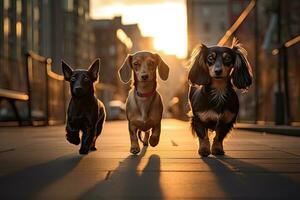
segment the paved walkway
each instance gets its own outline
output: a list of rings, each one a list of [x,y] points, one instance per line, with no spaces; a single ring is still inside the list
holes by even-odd
[[[129,136],[127,130],[127,122],[123,121],[106,123],[104,131],[97,143],[98,150],[82,157],[78,153],[78,147],[67,143],[64,137],[64,126],[54,127],[0,128],[0,199],[131,199],[269,199],[300,199],[300,137],[281,136],[234,130],[225,143],[226,156],[217,158],[212,156],[201,160],[197,154],[197,143],[190,133],[188,123],[174,120],[163,120],[162,134],[159,146],[154,148],[143,149],[139,156],[130,156],[129,151]]]

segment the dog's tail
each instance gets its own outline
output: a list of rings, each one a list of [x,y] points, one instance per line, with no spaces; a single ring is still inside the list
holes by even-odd
[[[138,139],[142,142],[144,146],[148,146],[148,142],[149,134],[150,131],[146,131],[145,134],[144,139],[142,139],[142,135],[141,137],[142,131],[138,130],[137,135],[138,135]]]

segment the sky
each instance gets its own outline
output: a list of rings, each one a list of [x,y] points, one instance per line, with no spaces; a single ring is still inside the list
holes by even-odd
[[[154,38],[154,47],[158,50],[165,52],[167,54],[174,54],[182,58],[186,57],[187,46],[186,7],[185,0],[118,0],[120,1],[112,0],[91,0],[91,18],[96,19],[110,19],[117,15],[122,16],[122,20],[124,24],[138,23],[143,35],[146,36],[150,36]]]

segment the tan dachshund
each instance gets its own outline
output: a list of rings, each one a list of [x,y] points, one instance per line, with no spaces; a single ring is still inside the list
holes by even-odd
[[[132,73],[134,76],[133,83],[126,102],[126,115],[129,122],[129,130],[131,143],[131,147],[130,151],[132,154],[136,154],[140,152],[140,146],[139,148],[138,137],[146,147],[148,144],[148,139],[151,146],[156,146],[159,141],[161,129],[161,122],[163,110],[163,106],[161,97],[157,90],[156,70],[158,70],[159,75],[162,80],[168,80],[169,68],[167,64],[163,61],[159,55],[144,51],[142,52],[138,52],[132,55],[128,55],[122,66],[119,70],[119,76],[123,83],[128,83],[132,78]],[[143,139],[141,137],[141,131],[145,132],[145,135]],[[150,131],[152,132],[149,140]]]

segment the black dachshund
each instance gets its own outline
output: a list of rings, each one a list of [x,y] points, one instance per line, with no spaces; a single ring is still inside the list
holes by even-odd
[[[189,92],[189,100],[192,112],[191,120],[192,132],[198,136],[199,142],[199,148],[198,152],[201,156],[206,157],[211,153],[214,155],[224,155],[223,144],[223,140],[231,129],[236,120],[239,109],[239,100],[233,86],[239,89],[248,89],[252,82],[252,72],[251,67],[246,57],[247,53],[246,51],[236,39],[234,39],[231,48],[218,46],[208,47],[202,44],[193,51],[188,78],[191,84]],[[208,135],[208,129],[217,132],[213,142],[211,150]]]
[[[88,70],[78,69],[74,70],[70,67],[62,60],[62,68],[65,80],[70,82],[71,93],[72,95],[69,105],[67,113],[66,138],[69,142],[76,145],[80,145],[80,139],[79,134],[80,130],[82,131],[81,146],[79,153],[82,154],[86,154],[90,151],[96,151],[95,143],[97,138],[100,134],[104,123],[106,114],[105,109],[103,103],[94,96],[94,83],[98,78],[98,74],[99,70],[100,60],[96,59],[93,63]]]

